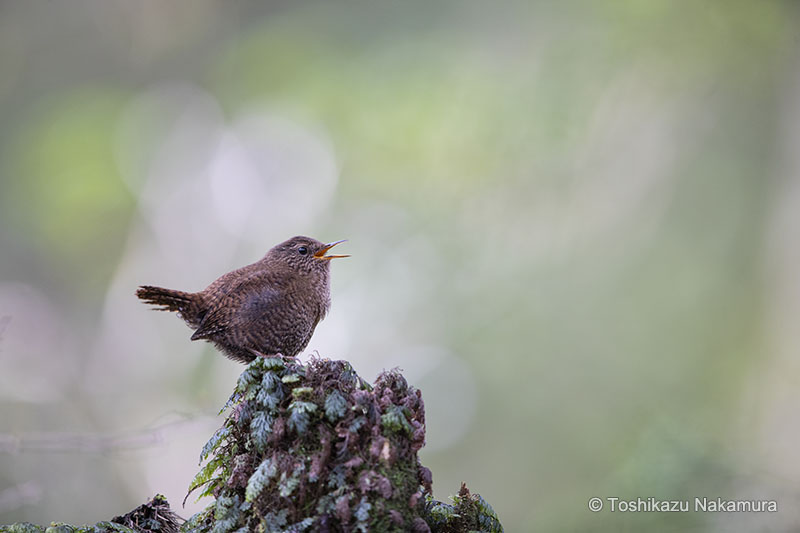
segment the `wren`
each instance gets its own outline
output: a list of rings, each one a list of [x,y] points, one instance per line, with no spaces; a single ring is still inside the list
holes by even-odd
[[[263,258],[256,262],[225,274],[201,291],[192,293],[146,285],[138,288],[136,295],[145,302],[154,305],[155,309],[176,312],[194,331],[190,340],[202,339],[212,343],[228,357],[237,361],[247,363],[259,356],[281,355],[287,357],[295,357],[307,346],[317,325],[326,315],[330,306],[330,260],[349,255],[327,255],[329,250],[344,240],[325,244],[306,236],[296,236],[270,249]]]

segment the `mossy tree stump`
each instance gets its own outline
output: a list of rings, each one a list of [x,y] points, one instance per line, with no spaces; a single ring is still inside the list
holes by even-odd
[[[494,510],[477,494],[471,494],[464,484],[451,505],[431,498],[432,473],[420,463],[417,453],[425,444],[425,415],[421,392],[408,384],[399,371],[382,372],[372,387],[357,375],[348,362],[315,359],[304,365],[294,359],[271,357],[254,359],[241,374],[232,397],[221,411],[230,410],[224,423],[203,448],[200,457],[202,468],[190,486],[188,495],[198,490],[200,496],[212,496],[216,501],[181,525],[179,531],[208,533],[289,532],[410,532],[458,533],[470,531],[503,532]],[[59,523],[57,531],[174,531],[177,525],[165,500],[157,500],[162,513],[149,516],[143,506],[122,517],[80,530]],[[0,527],[0,531],[45,531],[28,523]],[[141,522],[124,519],[128,516],[164,519]]]

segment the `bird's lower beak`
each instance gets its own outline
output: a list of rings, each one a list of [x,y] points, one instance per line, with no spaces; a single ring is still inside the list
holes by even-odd
[[[340,258],[349,257],[349,255],[326,255],[326,252],[335,246],[341,243],[346,241],[346,239],[329,243],[324,245],[324,247],[315,253],[314,256],[315,258],[325,260],[329,260],[335,258]]]

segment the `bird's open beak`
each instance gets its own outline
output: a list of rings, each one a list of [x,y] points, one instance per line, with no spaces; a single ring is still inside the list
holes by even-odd
[[[335,258],[340,258],[349,257],[349,255],[325,255],[328,250],[341,243],[346,241],[346,239],[330,243],[323,245],[325,246],[315,253],[314,256],[316,259],[329,260]]]

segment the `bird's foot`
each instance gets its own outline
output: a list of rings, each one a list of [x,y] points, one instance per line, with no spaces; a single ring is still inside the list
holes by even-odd
[[[280,353],[278,353],[267,355],[262,352],[248,347],[248,351],[254,356],[263,358],[276,357],[294,362],[298,362],[300,360],[295,356],[286,356]]]
[[[309,360],[312,361],[329,361],[330,359],[326,357],[321,356],[321,355],[318,350],[315,350],[309,354]]]

